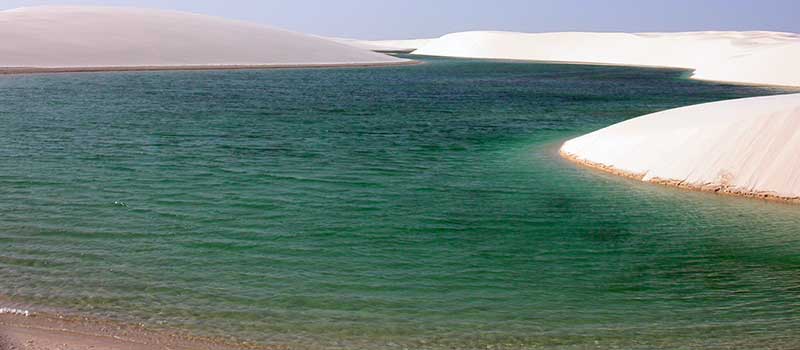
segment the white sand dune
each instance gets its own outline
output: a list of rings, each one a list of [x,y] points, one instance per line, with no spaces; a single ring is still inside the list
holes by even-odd
[[[615,173],[651,182],[668,184],[702,190],[796,201],[800,200],[800,94],[792,94],[725,101],[680,108],[635,118],[568,141],[561,148],[561,154],[572,160]]]
[[[800,86],[800,34],[769,32],[696,32],[674,33],[596,33],[574,32],[529,34],[524,33],[479,31],[449,34],[429,42],[412,53],[423,55],[480,58],[532,60],[683,68],[695,70],[693,77],[697,79],[745,83]]]
[[[566,142],[561,149],[561,154],[571,160],[617,174],[647,181],[709,191],[800,202],[800,94],[718,102],[676,109],[632,119]],[[466,32],[451,34],[431,41],[412,53],[421,55],[570,62],[686,68],[695,70],[692,78],[743,83],[800,86],[800,35],[774,32],[707,32],[627,34],[623,33],[554,33],[532,34],[501,32]]]
[[[45,6],[0,11],[0,67],[30,67],[47,68],[64,67],[211,66],[247,66],[268,65],[273,66],[366,64],[401,63],[405,60],[308,35],[268,27],[263,25],[188,13],[133,8],[70,6]]]
[[[380,52],[411,52],[428,44],[432,39],[419,39],[397,40],[372,40],[374,41],[340,38],[331,38],[332,40],[360,48]]]

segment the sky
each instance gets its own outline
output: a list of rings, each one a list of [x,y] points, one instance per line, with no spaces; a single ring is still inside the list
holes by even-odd
[[[39,5],[80,4],[160,8],[193,12],[257,22],[295,31],[320,35],[364,39],[395,39],[436,37],[453,32],[473,30],[501,30],[529,32],[576,31],[618,31],[629,32],[719,30],[768,30],[800,33],[800,0],[390,0],[142,0],[0,0],[0,9]]]

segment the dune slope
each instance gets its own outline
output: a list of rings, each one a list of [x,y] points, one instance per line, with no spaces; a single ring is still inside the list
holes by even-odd
[[[0,11],[0,67],[106,67],[228,65],[325,65],[399,63],[404,60],[316,37],[268,27],[262,25],[201,15],[178,12],[130,8],[70,6],[14,8],[13,10]]]
[[[629,120],[568,141],[561,147],[561,154],[571,160],[614,173],[647,181],[703,190],[749,196],[796,201],[800,200],[800,101],[800,94],[792,94],[731,100],[685,107],[652,114]]]
[[[800,46],[800,34],[769,32],[696,32],[674,33],[596,33],[574,32],[533,34],[508,32],[482,32],[453,33],[428,42],[412,53],[423,55],[480,58],[533,60],[684,68],[695,70],[694,78],[708,80],[762,84],[800,86]]]

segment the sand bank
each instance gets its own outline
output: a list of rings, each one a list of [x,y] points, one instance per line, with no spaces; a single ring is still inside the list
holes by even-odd
[[[710,103],[674,109],[632,119],[565,142],[559,152],[567,159],[612,173],[648,182],[713,192],[794,202],[800,202],[800,99],[800,94],[783,95],[740,99]]]
[[[800,86],[800,46],[800,35],[791,33],[769,32],[696,32],[674,33],[596,33],[574,32],[529,34],[525,33],[478,31],[449,34],[427,42],[413,53],[421,55],[498,59],[509,59],[625,65],[682,68],[695,70],[692,78],[719,81],[758,84]]]
[[[257,349],[286,349],[282,346],[266,347],[215,339],[194,337],[187,334],[159,332],[134,325],[126,325],[111,322],[53,315],[34,314],[28,317],[10,314],[0,314],[0,350],[18,349],[23,350],[95,350],[99,349],[110,350],[161,350],[165,349],[188,350],[234,350]]]
[[[0,67],[18,67],[61,70],[78,68],[96,70],[101,68],[118,70],[122,67],[181,67],[197,66],[219,68],[225,66],[237,67],[322,66],[390,64],[405,62],[405,60],[313,36],[273,28],[258,24],[180,12],[130,8],[72,6],[45,6],[0,11]]]

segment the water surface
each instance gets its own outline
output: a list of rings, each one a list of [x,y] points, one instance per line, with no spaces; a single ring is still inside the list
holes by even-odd
[[[800,211],[796,206],[709,195],[643,184],[579,168],[558,158],[555,151],[565,139],[645,113],[703,102],[793,91],[692,81],[680,70],[425,58],[425,65],[374,69],[348,69],[98,73],[2,76],[0,85],[0,294],[20,303],[124,321],[302,348],[668,348],[789,347],[800,343]]]

